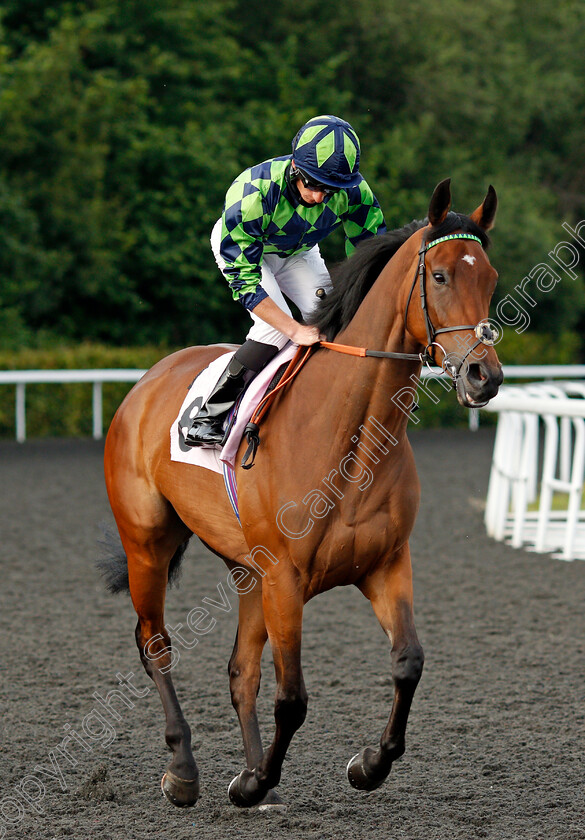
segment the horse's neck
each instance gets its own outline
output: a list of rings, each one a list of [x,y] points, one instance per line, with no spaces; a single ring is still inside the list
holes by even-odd
[[[349,325],[335,339],[338,343],[351,345],[390,352],[417,353],[422,349],[405,330],[405,312],[414,277],[418,243],[409,240],[392,258],[366,296]],[[360,404],[355,406],[357,413],[376,418],[397,438],[404,436],[409,418],[408,406],[413,402],[420,369],[420,363],[403,359],[372,359],[361,359],[351,366],[351,372],[345,379],[352,403],[361,395]],[[409,306],[417,306],[418,298],[415,292]]]
[[[419,236],[415,234],[392,257],[368,292],[350,323],[336,338],[338,343],[355,344],[379,350],[398,352],[418,352],[419,347],[405,331],[405,313],[416,270]],[[416,300],[411,300],[411,306],[416,304]]]

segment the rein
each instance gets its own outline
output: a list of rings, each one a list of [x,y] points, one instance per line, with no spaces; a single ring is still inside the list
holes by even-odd
[[[402,359],[417,361],[425,361],[422,353],[418,354],[413,354],[397,352],[371,350],[354,346],[338,344],[334,342],[320,341],[319,345],[324,348],[336,351],[344,354],[361,357],[368,357]]]
[[[248,442],[248,446],[242,460],[241,465],[243,469],[250,469],[254,464],[255,456],[260,442],[259,431],[259,425],[260,421],[277,395],[297,374],[308,359],[313,350],[314,346],[299,346],[294,356],[289,363],[277,385],[262,398],[256,407],[244,431]],[[251,458],[250,464],[247,461]]]

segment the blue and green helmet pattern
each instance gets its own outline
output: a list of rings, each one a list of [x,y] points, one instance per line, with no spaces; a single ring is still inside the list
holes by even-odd
[[[360,143],[357,135],[350,124],[338,117],[331,115],[323,115],[311,119],[299,130],[292,143],[292,153],[295,165],[317,181],[333,187],[344,188],[356,185],[359,181]]]

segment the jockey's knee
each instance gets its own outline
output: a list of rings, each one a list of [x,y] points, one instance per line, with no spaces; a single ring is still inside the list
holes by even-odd
[[[279,348],[272,344],[265,343],[256,341],[252,339],[247,339],[243,345],[234,354],[233,361],[238,362],[246,368],[255,372],[260,372],[278,352]]]

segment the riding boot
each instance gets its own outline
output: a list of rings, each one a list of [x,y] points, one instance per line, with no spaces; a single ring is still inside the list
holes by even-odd
[[[224,441],[224,431],[223,426],[227,415],[246,386],[251,377],[247,377],[248,372],[257,373],[275,356],[279,349],[273,345],[247,340],[236,352],[208,398],[199,410],[185,438],[185,443],[190,446],[210,446],[221,445]]]

